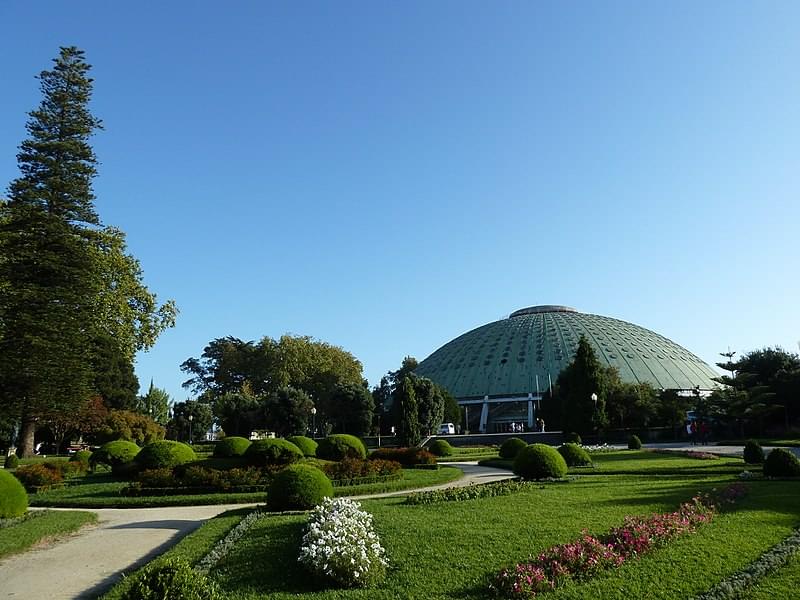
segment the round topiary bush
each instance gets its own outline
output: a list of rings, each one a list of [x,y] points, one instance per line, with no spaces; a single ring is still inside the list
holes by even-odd
[[[628,439],[628,450],[640,450],[642,447],[642,443],[640,439],[637,435],[631,435]]]
[[[519,438],[513,437],[503,442],[500,448],[499,453],[501,458],[510,460],[515,459],[519,452],[528,445],[526,442]]]
[[[76,452],[70,457],[69,462],[77,462],[84,465],[88,468],[90,464],[90,460],[92,452],[88,450],[81,450]]]
[[[170,468],[196,460],[197,456],[193,449],[188,445],[180,442],[169,440],[160,440],[146,445],[136,457],[135,461],[137,466],[140,470],[164,468]]]
[[[194,570],[189,562],[181,558],[168,558],[143,568],[142,572],[134,577],[133,583],[123,595],[122,600],[217,600],[221,595],[215,582],[211,580],[205,575]]]
[[[358,438],[354,436],[345,434],[334,434],[322,440],[319,444],[317,450],[317,457],[327,460],[339,461],[345,458],[354,458],[365,459],[367,454],[366,449],[362,441]]]
[[[453,453],[453,447],[446,440],[438,439],[430,444],[429,451],[436,456],[440,457],[451,456]]]
[[[743,457],[746,464],[763,464],[765,460],[765,456],[762,446],[755,440],[748,440],[744,446]]]
[[[132,462],[141,450],[139,446],[133,442],[122,440],[116,440],[105,444],[91,454],[89,461],[92,468],[94,468],[98,465],[104,465],[113,468],[123,464]]]
[[[319,468],[306,464],[296,464],[288,467],[277,474],[270,485],[267,497],[267,503],[270,510],[278,511],[289,510],[303,510],[310,509],[321,503],[323,498],[333,496],[333,486],[329,479]]]
[[[564,443],[574,443],[580,445],[582,444],[582,440],[580,435],[575,432],[572,432],[564,434]]]
[[[4,465],[4,469],[16,469],[19,465],[19,458],[16,453],[12,453],[5,458]]]
[[[303,453],[307,457],[315,457],[316,455],[318,445],[317,442],[310,438],[305,436],[291,436],[286,438],[286,440],[296,445]]]
[[[227,458],[239,456],[243,456],[252,443],[251,441],[243,437],[231,436],[227,436],[215,444],[213,455],[218,458]]]
[[[524,479],[540,479],[549,478],[560,479],[566,475],[568,468],[564,459],[556,449],[544,444],[531,444],[520,450],[514,461],[513,472]]]
[[[579,445],[575,443],[566,443],[559,447],[558,451],[564,459],[568,466],[582,466],[591,465],[592,461],[588,453]]]
[[[764,463],[763,472],[765,476],[772,477],[793,477],[800,476],[800,460],[791,452],[783,448],[775,448],[767,455]]]
[[[0,518],[13,518],[21,516],[27,511],[28,503],[28,496],[25,489],[20,481],[10,473],[0,470]]]
[[[295,445],[284,439],[261,439],[253,442],[244,454],[250,464],[260,467],[270,467],[287,465],[299,461],[304,457],[302,451]]]

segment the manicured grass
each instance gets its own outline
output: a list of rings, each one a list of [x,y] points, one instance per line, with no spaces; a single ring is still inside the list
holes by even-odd
[[[97,517],[94,513],[79,511],[32,511],[27,514],[25,518],[14,520],[7,526],[0,527],[0,558],[22,552],[40,543],[49,543],[60,539],[88,524],[97,522]]]
[[[476,461],[498,457],[499,448],[492,446],[484,446],[482,447],[454,447],[452,456],[446,457],[442,457],[438,458],[438,462]]]
[[[248,503],[262,503],[266,501],[265,492],[245,493],[218,493],[186,495],[128,497],[119,495],[120,490],[128,485],[128,482],[116,480],[110,473],[96,473],[70,480],[67,486],[29,495],[30,506],[52,506],[81,508],[104,507],[119,507],[123,508]],[[459,478],[462,474],[459,469],[444,467],[438,470],[403,470],[403,477],[399,480],[380,483],[341,487],[334,489],[337,496],[359,495],[388,492],[440,484]]]
[[[746,597],[750,600],[766,600],[787,599],[797,597],[800,586],[800,553],[796,553],[788,564],[760,581],[758,584],[749,589]]]
[[[374,523],[391,562],[387,580],[376,588],[365,590],[334,590],[308,577],[297,563],[297,553],[306,517],[302,514],[279,514],[262,518],[213,572],[231,600],[252,600],[264,598],[487,598],[487,582],[496,571],[556,544],[576,539],[584,528],[598,534],[622,523],[625,516],[670,511],[699,491],[726,485],[734,481],[726,462],[677,459],[716,465],[718,472],[689,472],[672,475],[588,475],[562,485],[548,485],[509,496],[421,506],[404,505],[402,498],[363,501],[362,506],[374,515]],[[633,598],[675,599],[688,597],[706,590],[757,558],[761,553],[790,534],[800,518],[800,505],[796,502],[800,481],[758,481],[749,482],[749,494],[732,509],[717,516],[712,522],[658,550],[581,584],[571,584],[545,596],[554,600],[588,598],[628,599]],[[627,470],[622,459],[612,461],[618,472],[650,467],[664,469],[660,460],[674,461],[673,457],[644,458],[630,451]],[[773,597],[793,597],[784,593]]]
[[[50,462],[65,461],[69,460],[69,456],[61,455],[50,455],[46,456],[37,456],[26,458],[20,459],[20,465],[37,464],[35,463]]]
[[[620,524],[626,515],[672,510],[699,490],[723,483],[719,477],[687,479],[679,477],[649,478],[626,476],[617,478],[587,477],[566,485],[554,485],[506,497],[465,501],[441,506],[406,506],[398,499],[366,501],[362,505],[375,516],[375,525],[392,563],[387,580],[375,590],[332,590],[308,578],[296,561],[305,515],[278,515],[265,518],[253,528],[214,573],[233,599],[309,597],[313,598],[486,598],[488,577],[498,569],[553,545],[577,538],[584,527],[598,533]],[[703,590],[748,563],[791,531],[799,511],[792,498],[799,485],[791,482],[759,482],[737,510],[720,516],[698,532],[584,585],[572,585],[547,596],[551,598],[682,598]],[[686,573],[703,574],[699,577],[687,577]]]

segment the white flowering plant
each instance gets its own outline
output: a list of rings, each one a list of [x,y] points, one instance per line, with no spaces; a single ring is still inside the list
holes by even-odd
[[[378,583],[383,579],[388,563],[385,552],[373,527],[372,516],[361,509],[359,503],[345,498],[327,498],[311,512],[300,550],[299,562],[318,575],[332,580],[343,587],[365,587]]]

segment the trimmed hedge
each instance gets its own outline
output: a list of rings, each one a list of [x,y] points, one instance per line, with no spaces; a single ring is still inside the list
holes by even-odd
[[[382,460],[395,461],[406,467],[418,467],[423,466],[438,467],[436,458],[433,454],[422,448],[416,447],[410,448],[380,448],[376,450],[369,455],[369,460]]]
[[[765,460],[765,455],[763,449],[758,441],[750,439],[746,443],[743,452],[743,457],[746,464],[763,464]]]
[[[236,456],[243,456],[252,443],[251,441],[243,437],[230,436],[224,438],[217,443],[214,448],[213,456],[219,458],[228,458]]]
[[[14,453],[12,453],[5,458],[4,465],[4,469],[16,469],[19,465],[20,460],[18,456]]]
[[[582,446],[582,438],[578,433],[574,432],[564,434],[564,443],[574,443]]]
[[[513,437],[504,441],[499,450],[499,455],[501,458],[510,460],[516,458],[519,452],[528,445],[526,442],[519,438]]]
[[[642,447],[642,443],[640,439],[637,435],[631,435],[628,439],[628,450],[640,450]]]
[[[564,459],[568,466],[584,466],[591,465],[592,461],[588,453],[582,447],[575,443],[566,443],[559,447],[558,451]]]
[[[138,445],[132,442],[123,440],[116,440],[105,444],[97,450],[93,452],[89,460],[90,467],[94,468],[98,465],[104,465],[113,468],[132,461],[137,456],[141,449]]]
[[[316,455],[318,443],[309,437],[297,435],[299,436],[292,436],[285,438],[290,442],[296,445],[303,453],[307,457],[315,457]]]
[[[453,448],[449,442],[445,440],[441,439],[437,439],[430,444],[429,450],[432,454],[436,456],[441,457],[451,456],[453,453]]]
[[[319,468],[306,464],[295,464],[288,467],[278,473],[268,489],[267,502],[269,509],[275,511],[311,509],[321,503],[323,498],[333,496],[333,485],[326,475]]]
[[[23,515],[27,511],[28,503],[28,496],[21,482],[13,475],[3,470],[0,470],[0,518],[4,519],[9,518],[15,518]]]
[[[800,460],[790,451],[783,448],[774,448],[767,456],[764,463],[763,470],[764,475],[770,477],[793,477],[800,476]]]
[[[558,451],[546,444],[532,444],[521,450],[514,461],[513,472],[524,479],[543,479],[547,478],[560,479],[566,475],[568,468],[564,459]]]
[[[246,458],[251,465],[262,467],[271,467],[288,465],[298,461],[304,457],[302,451],[295,445],[284,439],[264,439],[257,440],[250,445],[245,453]]]
[[[317,448],[316,454],[318,458],[337,461],[347,458],[357,458],[364,459],[367,455],[366,449],[362,441],[358,438],[352,435],[344,434],[334,434],[320,441]]]
[[[197,457],[193,449],[188,445],[180,442],[169,440],[161,440],[146,445],[136,457],[135,462],[139,469],[149,469],[170,468],[196,460]]]

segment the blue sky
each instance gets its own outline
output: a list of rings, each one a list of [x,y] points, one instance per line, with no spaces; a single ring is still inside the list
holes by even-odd
[[[179,365],[213,338],[230,335],[246,339],[304,333],[346,348],[362,361],[371,384],[409,353],[421,359],[457,335],[528,305],[556,303],[641,324],[680,343],[711,363],[728,347],[740,352],[774,344],[796,351],[800,335],[798,257],[800,250],[800,77],[800,4],[793,2],[206,2],[134,3],[37,1],[0,3],[0,186],[17,176],[16,156],[27,114],[40,100],[35,74],[48,66],[62,44],[84,48],[96,79],[93,111],[106,125],[93,142],[102,165],[95,186],[101,218],[127,232],[130,248],[142,263],[147,284],[162,298],[174,298],[182,311],[177,325],[138,359],[137,372],[144,388],[152,378],[178,401],[187,398]]]

